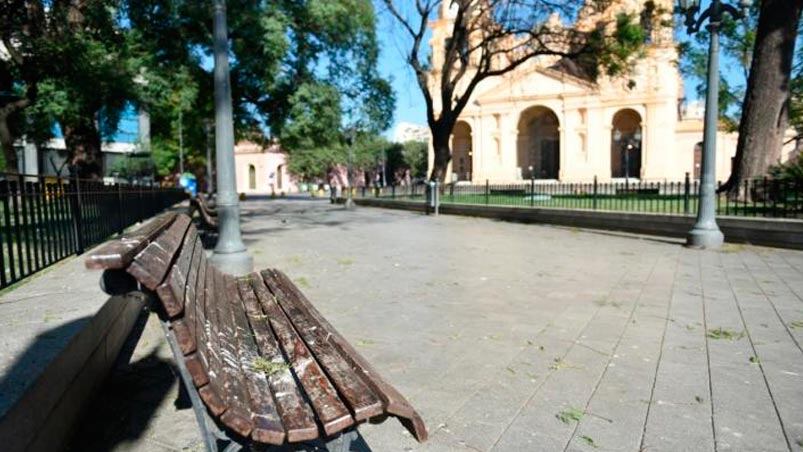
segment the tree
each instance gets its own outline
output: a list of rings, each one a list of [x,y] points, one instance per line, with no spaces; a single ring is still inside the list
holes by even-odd
[[[415,75],[426,105],[427,122],[431,132],[434,151],[434,163],[430,179],[442,181],[451,158],[450,139],[455,123],[479,84],[488,78],[500,76],[512,71],[538,56],[556,56],[574,60],[595,78],[600,68],[612,75],[626,69],[631,56],[640,49],[645,37],[643,29],[627,15],[619,14],[611,23],[599,21],[590,27],[564,27],[554,21],[558,16],[573,17],[581,11],[588,16],[607,6],[611,2],[600,0],[581,2],[570,1],[522,0],[513,2],[502,0],[416,0],[411,8],[401,8],[408,1],[384,0],[385,7],[411,41],[405,57]],[[442,57],[430,58],[423,48],[429,22],[435,19],[440,7],[451,13],[453,23],[451,31],[444,41]]]
[[[10,165],[14,166],[13,142],[23,133],[33,134],[39,143],[51,138],[54,123],[61,125],[72,162],[83,176],[100,174],[100,143],[114,133],[121,113],[133,107],[148,111],[152,120],[152,144],[159,173],[165,175],[175,170],[179,115],[182,119],[187,162],[193,171],[203,165],[205,143],[204,122],[213,117],[212,76],[205,63],[212,54],[211,1],[167,0],[102,0],[84,1],[6,0],[0,3],[0,112],[0,141]],[[236,137],[268,142],[268,135],[292,138],[294,116],[318,100],[302,91],[330,87],[339,94],[338,113],[341,121],[319,139],[328,138],[327,146],[342,146],[344,124],[358,124],[363,131],[383,130],[391,122],[394,100],[389,83],[377,74],[376,63],[378,52],[375,31],[375,14],[371,0],[279,0],[268,2],[230,0],[228,4],[232,58],[231,71]]]
[[[45,9],[39,2],[28,2],[21,0],[10,0],[0,3],[0,147],[2,147],[6,170],[17,172],[18,161],[14,146],[17,135],[12,123],[17,116],[37,99],[41,76],[48,71],[49,52],[45,52],[48,32],[44,19]]]
[[[739,130],[739,136],[732,174],[722,189],[728,190],[731,196],[740,196],[739,184],[741,180],[766,175],[770,166],[779,161],[785,133],[789,124],[792,66],[803,0],[763,0],[761,4],[755,42]]]
[[[58,2],[10,0],[0,5],[0,37],[6,58],[1,58],[0,75],[3,91],[13,91],[17,98],[0,106],[0,138],[8,166],[14,167],[17,163],[12,143],[24,132],[36,142],[45,141],[52,136],[53,120],[59,121],[69,152],[70,162],[82,176],[99,175],[101,138],[113,134],[130,93],[131,77],[125,69],[125,38],[120,31],[119,0],[101,0],[82,2]],[[24,109],[30,109],[24,118],[19,117]]]

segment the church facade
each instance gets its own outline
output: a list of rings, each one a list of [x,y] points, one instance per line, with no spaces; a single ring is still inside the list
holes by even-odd
[[[603,77],[592,81],[571,61],[552,56],[538,57],[503,76],[486,79],[478,85],[453,131],[452,158],[447,174],[448,182],[505,183],[532,179],[570,182],[631,180],[654,181],[679,181],[688,173],[693,177],[699,177],[703,132],[703,107],[698,103],[683,105],[683,84],[677,65],[678,55],[671,27],[664,25],[650,31],[643,57],[636,60],[630,72],[620,77]],[[716,172],[718,180],[728,178],[738,135],[721,130],[718,134]],[[432,36],[433,68],[442,60],[443,44],[452,26],[449,8],[445,5],[437,19],[431,23]],[[621,0],[600,15],[612,17],[622,11],[640,11],[641,5],[637,0]],[[582,27],[598,22],[601,16],[581,15],[576,25]],[[652,2],[671,12],[671,0]],[[433,156],[430,150],[430,169]]]

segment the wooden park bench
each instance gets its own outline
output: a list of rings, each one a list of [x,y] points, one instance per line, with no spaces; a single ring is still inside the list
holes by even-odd
[[[160,302],[163,325],[191,400],[208,449],[217,450],[219,440],[229,442],[228,451],[244,446],[315,442],[330,450],[353,447],[364,442],[355,428],[361,422],[380,422],[391,416],[396,416],[418,441],[426,441],[427,431],[421,418],[403,396],[383,379],[327,321],[282,271],[270,269],[237,278],[220,271],[209,263],[196,230],[187,214],[162,214],[137,230],[104,244],[86,259],[87,268],[105,270],[101,284],[108,293],[130,291],[135,281],[145,290],[154,292]]]
[[[193,216],[194,211],[198,211],[201,219],[205,226],[214,230],[218,229],[217,211],[209,206],[208,202],[204,196],[200,193],[190,199],[190,204],[189,217]]]

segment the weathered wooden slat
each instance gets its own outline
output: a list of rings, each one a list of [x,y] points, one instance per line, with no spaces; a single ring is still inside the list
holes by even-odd
[[[168,277],[170,289],[175,300],[183,297],[181,304],[183,308],[182,312],[184,316],[177,319],[174,323],[180,348],[185,355],[194,352],[198,346],[195,335],[195,315],[196,287],[201,255],[205,253],[197,234],[193,234],[194,228],[193,226],[185,238],[185,244],[182,250],[182,254]],[[183,268],[185,255],[183,251],[192,249],[192,255],[186,273],[186,282],[182,286],[181,275]],[[191,244],[187,243],[193,236],[195,237]],[[181,338],[177,335],[180,328]]]
[[[288,361],[291,365],[315,412],[327,435],[332,435],[354,424],[354,420],[348,409],[339,398],[337,392],[292,325],[269,291],[255,291],[259,301],[283,349]]]
[[[281,283],[282,287],[295,294],[300,309],[330,335],[329,342],[339,350],[342,357],[348,361],[352,367],[358,370],[365,377],[364,381],[370,386],[384,402],[386,412],[398,416],[407,429],[415,436],[418,441],[426,441],[428,435],[425,424],[419,415],[404,397],[393,387],[382,379],[379,374],[334,328],[317,310],[283,272],[276,270],[268,270]]]
[[[263,313],[254,290],[262,290],[262,297],[270,297],[269,293],[262,283],[258,274],[253,274],[248,277],[238,280],[238,287],[260,356],[268,362],[272,363],[277,367],[267,377],[278,411],[287,434],[287,442],[298,442],[318,438],[318,428],[311,408],[304,399],[295,379],[283,356],[276,339],[268,323],[267,316]]]
[[[379,398],[358,373],[342,356],[339,350],[329,340],[331,333],[307,315],[306,311],[302,309],[295,293],[290,290],[286,290],[271,272],[265,271],[261,275],[277,301],[296,329],[314,355],[317,362],[321,365],[340,394],[341,398],[348,403],[356,420],[361,421],[383,413],[383,404]]]
[[[251,437],[255,440],[264,443],[278,445],[284,443],[286,436],[278,411],[273,399],[265,372],[271,369],[259,369],[261,361],[253,333],[246,317],[242,301],[238,292],[238,282],[233,278],[226,278],[226,291],[232,303],[230,311],[235,332],[236,345],[248,395],[254,428],[251,433]]]
[[[197,230],[191,224],[185,236],[178,256],[167,277],[162,284],[159,285],[156,290],[164,306],[167,315],[171,318],[175,317],[182,313],[184,305],[186,287],[191,269],[191,265],[197,241]],[[182,346],[182,351],[186,350]]]
[[[148,289],[153,290],[163,281],[169,270],[190,224],[190,219],[185,215],[178,215],[169,228],[150,243],[138,255],[126,270]]]
[[[215,271],[213,267],[207,264],[205,255],[202,259],[202,273],[204,277],[202,296],[197,299],[196,313],[197,317],[196,324],[198,340],[198,351],[205,363],[210,379],[209,384],[199,389],[199,393],[206,405],[215,416],[219,416],[224,413],[227,407],[223,398],[222,381],[222,367],[219,356],[219,348],[217,340],[217,328],[212,332],[210,319],[216,320],[217,314],[214,296]]]
[[[186,330],[183,334],[189,337],[184,343],[179,341],[182,353],[186,354],[185,361],[195,386],[200,387],[210,382],[206,364],[200,354],[196,353],[197,347],[195,308],[197,297],[198,273],[201,266],[201,255],[205,253],[200,239],[196,236],[195,240],[191,247],[193,251],[185,287],[182,291],[184,295],[184,316],[174,322],[174,328],[180,328]],[[172,295],[177,296],[175,288]]]
[[[107,242],[89,255],[84,262],[87,269],[122,269],[127,267],[135,257],[139,253],[165,229],[173,222],[177,215],[175,212],[165,212],[135,230],[123,234],[120,238]]]
[[[231,303],[226,291],[225,278],[223,274],[215,271],[215,286],[216,292],[214,306],[217,312],[217,319],[211,319],[210,323],[213,328],[217,327],[217,335],[219,346],[221,366],[221,373],[223,392],[227,407],[226,411],[221,417],[221,421],[227,426],[242,436],[249,436],[254,427],[251,417],[248,395],[245,390],[244,376],[240,367],[233,324],[231,316]]]

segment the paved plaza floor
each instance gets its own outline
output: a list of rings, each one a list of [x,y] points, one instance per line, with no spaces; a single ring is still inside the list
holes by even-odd
[[[731,245],[718,252],[688,250],[674,240],[450,216],[428,217],[415,213],[367,208],[351,211],[320,201],[249,200],[243,204],[243,236],[259,267],[283,268],[331,322],[421,413],[430,430],[430,441],[420,446],[395,419],[359,428],[374,451],[423,450],[427,451],[692,450],[803,450],[803,252]],[[171,357],[152,315],[129,362],[118,370],[102,392],[83,428],[97,440],[78,443],[73,450],[201,450],[193,414],[169,369]]]

